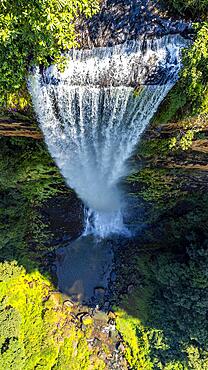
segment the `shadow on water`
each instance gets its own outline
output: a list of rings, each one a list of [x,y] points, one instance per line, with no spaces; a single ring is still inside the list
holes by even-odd
[[[135,198],[128,196],[128,205],[123,214],[124,220],[123,229],[123,234],[110,234],[104,238],[92,233],[86,234],[85,232],[78,238],[68,243],[67,245],[61,246],[56,250],[55,268],[56,272],[58,289],[63,293],[69,296],[72,301],[88,305],[92,307],[98,306],[103,309],[105,301],[111,301],[113,296],[112,286],[116,279],[116,272],[118,261],[118,256],[121,250],[127,246],[132,245],[132,241],[133,235],[138,234],[144,226],[143,223],[143,212]],[[126,284],[128,285],[131,279],[127,279]],[[135,216],[137,220],[135,224]]]
[[[112,268],[113,258],[113,252],[111,243],[107,241],[97,239],[92,236],[82,236],[67,246],[58,249],[56,255],[56,267],[58,282],[58,287],[61,292],[70,296],[75,302],[79,302],[91,304],[98,304],[103,298],[108,285]]]
[[[75,301],[80,300],[90,307],[97,305],[102,308],[106,300],[111,301],[108,289],[118,284],[114,292],[117,298],[112,301],[133,319],[138,319],[136,326],[137,337],[141,340],[141,330],[146,331],[150,345],[150,357],[160,359],[163,366],[171,360],[186,361],[187,354],[186,348],[194,349],[196,362],[208,348],[208,327],[207,323],[208,311],[208,234],[207,215],[208,201],[207,192],[197,194],[194,187],[194,193],[167,211],[161,209],[155,223],[144,229],[139,238],[130,240],[119,238],[103,240],[96,240],[91,236],[82,237],[70,242],[64,247],[59,238],[60,233],[63,233],[63,209],[68,223],[72,220],[74,229],[76,214],[73,197],[67,193],[66,197],[71,197],[68,203],[57,195],[53,196],[44,211],[44,218],[48,221],[46,216],[51,217],[56,243],[46,234],[41,243],[34,238],[41,235],[40,223],[36,224],[39,228],[35,235],[28,233],[28,225],[35,221],[31,217],[31,205],[38,192],[42,194],[44,189],[48,189],[48,182],[43,188],[43,180],[25,181],[24,168],[38,169],[44,158],[41,148],[31,148],[31,143],[13,143],[3,139],[1,144],[4,151],[4,158],[1,158],[2,171],[5,175],[2,179],[0,199],[1,212],[0,216],[1,226],[0,242],[1,248],[1,261],[10,261],[17,260],[19,266],[24,266],[28,272],[40,270],[42,274],[53,280],[49,267],[45,262],[52,249],[57,251],[56,264],[58,279],[58,288]],[[33,214],[37,215],[40,209],[33,209]],[[18,155],[15,161],[13,153],[18,151]],[[198,369],[206,369],[208,367],[199,365]],[[48,172],[48,158],[45,158],[46,166]],[[79,236],[80,228],[76,223],[77,229]],[[25,159],[25,149],[29,158]],[[65,234],[69,233],[70,229],[66,229]],[[57,245],[62,245],[57,250]],[[141,217],[146,218],[144,213]],[[54,252],[52,257],[54,263]]]

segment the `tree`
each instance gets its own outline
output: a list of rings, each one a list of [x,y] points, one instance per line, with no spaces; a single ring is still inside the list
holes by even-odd
[[[34,0],[30,1],[26,0],[2,0],[0,3],[0,103],[4,104],[10,99],[11,95],[17,93],[21,96],[25,90],[27,73],[29,68],[35,65],[42,65],[47,66],[49,62],[56,63],[60,61],[61,53],[75,46],[78,46],[75,30],[75,20],[81,15],[88,17],[94,14],[98,9],[98,0]]]

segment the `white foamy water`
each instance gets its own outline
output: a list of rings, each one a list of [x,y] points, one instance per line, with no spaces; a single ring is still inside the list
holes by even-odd
[[[74,189],[87,208],[86,213],[86,228],[85,233],[94,233],[103,237],[112,233],[128,233],[123,223],[123,197],[119,189],[120,180],[128,174],[130,170],[127,163],[135,148],[141,135],[156,111],[159,105],[176,81],[180,67],[181,49],[186,45],[186,41],[180,36],[167,36],[159,39],[145,41],[144,39],[108,48],[97,48],[90,50],[78,50],[70,52],[68,56],[69,60],[64,73],[60,73],[55,66],[49,68],[42,75],[38,70],[29,77],[29,84],[34,107],[49,150],[70,187]],[[135,95],[135,86],[139,86],[139,94]]]

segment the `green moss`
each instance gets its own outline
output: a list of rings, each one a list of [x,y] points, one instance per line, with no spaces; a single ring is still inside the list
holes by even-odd
[[[178,187],[176,180],[175,171],[166,170],[166,169],[143,168],[137,173],[132,175],[128,178],[128,182],[139,183],[142,189],[136,193],[146,201],[154,202],[155,205],[159,207],[165,207],[168,205],[174,204],[178,196],[182,197],[182,193]]]
[[[140,321],[129,316],[123,311],[116,311],[117,315],[116,324],[117,328],[121,334],[124,341],[126,345],[125,352],[125,356],[132,370],[142,370],[146,369],[148,370],[153,369],[153,364],[150,359],[150,347],[147,335],[145,328],[141,325]]]
[[[71,322],[69,320],[70,308],[63,306],[60,296],[50,291],[54,288],[49,281],[45,278],[37,271],[27,274],[24,268],[20,267],[14,262],[0,264],[0,300],[1,304],[0,315],[1,328],[0,329],[0,344],[1,350],[0,369],[7,369],[18,370],[23,369],[27,370],[42,369],[46,370],[59,369],[57,370],[71,369],[75,370],[88,369],[91,363],[90,356],[93,352],[88,349],[87,339],[86,335]],[[97,360],[97,369],[101,368],[102,361]]]
[[[47,151],[46,146],[41,142],[26,138],[1,138],[0,171],[1,169],[0,184],[0,240],[1,260],[8,259],[17,259],[30,269],[33,264],[42,264],[44,254],[55,247],[49,247],[49,242],[53,236],[46,222],[40,212],[42,205],[50,198],[60,194],[67,194],[72,191],[65,186],[65,182]]]
[[[146,140],[144,139],[140,141],[139,146],[137,152],[138,155],[143,157],[146,159],[148,159],[152,157],[163,157],[167,155],[170,150],[169,149],[169,139],[156,139]]]
[[[17,189],[29,201],[37,204],[59,192],[59,186],[64,185],[64,181],[49,154],[45,146],[42,142],[38,142],[32,139],[18,138],[1,138],[1,144],[2,150],[0,156],[0,172],[1,170],[0,186],[2,190],[10,188]]]
[[[173,88],[169,93],[159,108],[158,112],[155,115],[153,119],[153,123],[158,125],[161,124],[166,124],[166,123],[171,121],[172,120],[177,120],[184,116],[187,112],[187,108],[185,107],[187,100],[187,95],[183,85],[183,81],[179,81]]]

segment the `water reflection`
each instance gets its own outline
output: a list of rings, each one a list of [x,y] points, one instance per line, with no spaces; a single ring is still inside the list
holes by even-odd
[[[58,249],[56,263],[58,283],[58,287],[60,291],[70,296],[75,301],[85,303],[99,303],[103,298],[106,293],[106,288],[107,288],[113,261],[113,255],[111,243],[106,241],[97,240],[92,236],[83,236],[66,246]]]

